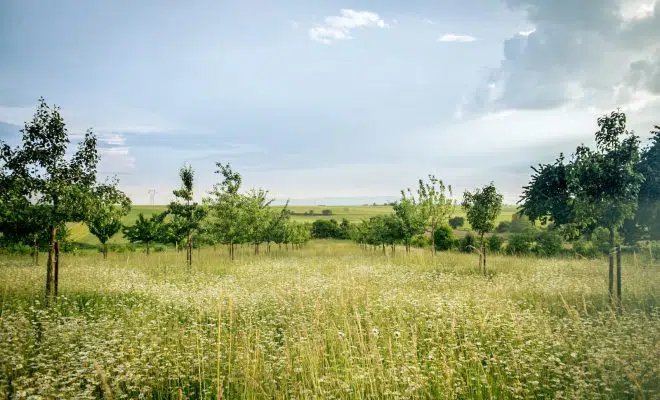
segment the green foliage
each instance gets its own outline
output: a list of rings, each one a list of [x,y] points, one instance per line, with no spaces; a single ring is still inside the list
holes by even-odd
[[[317,220],[312,223],[312,229],[311,233],[313,238],[318,239],[338,239],[342,237],[342,233],[339,225],[336,220],[333,219],[329,220]]]
[[[557,255],[561,252],[562,248],[562,238],[557,232],[548,230],[543,230],[537,234],[535,239],[536,243],[535,251],[540,255],[545,256],[553,256]]]
[[[495,232],[500,233],[502,233],[509,232],[511,227],[511,221],[501,221],[497,226],[495,229]]]
[[[514,255],[529,255],[532,251],[535,239],[534,234],[527,232],[524,233],[518,233],[510,234],[508,238],[507,249],[507,253]]]
[[[441,225],[436,229],[434,236],[434,241],[436,250],[442,251],[451,249],[453,244],[454,238],[453,231],[450,226],[445,225]]]
[[[398,226],[401,234],[401,239],[407,250],[410,246],[412,237],[424,233],[427,219],[427,217],[419,206],[419,204],[409,189],[407,196],[405,191],[401,191],[402,197],[393,207],[395,217],[397,218],[399,222]]]
[[[599,252],[597,248],[594,245],[593,241],[588,239],[585,237],[580,237],[579,239],[573,242],[573,249],[575,253],[583,257],[588,258],[594,258],[598,256]]]
[[[418,193],[418,201],[419,211],[426,223],[426,226],[430,229],[433,249],[434,251],[439,248],[434,242],[436,237],[435,233],[438,228],[448,217],[454,209],[455,205],[455,201],[451,199],[452,194],[452,190],[451,186],[446,186],[443,181],[438,179],[433,175],[429,175],[429,179],[426,183],[421,179],[419,180]]]
[[[163,221],[167,215],[167,211],[162,213],[156,214],[147,219],[142,213],[139,214],[135,224],[123,227],[123,233],[127,240],[128,240],[132,243],[142,243],[146,245],[147,255],[150,251],[150,244],[158,240],[162,235],[162,231]]]
[[[467,215],[467,219],[474,230],[482,236],[486,233],[494,229],[494,222],[501,211],[503,200],[503,196],[497,192],[493,182],[481,189],[477,189],[473,192],[465,191],[462,206]]]
[[[466,218],[457,216],[448,219],[448,224],[454,229],[458,229],[464,226],[465,220],[465,219]]]
[[[322,209],[322,215],[332,215],[332,210],[328,209],[324,209],[323,211]]]
[[[178,236],[184,232],[187,237],[187,261],[189,265],[192,263],[192,242],[193,234],[198,231],[203,220],[207,214],[207,209],[201,205],[193,201],[194,170],[188,165],[184,165],[180,170],[179,174],[181,181],[181,187],[173,191],[176,201],[170,203],[168,207],[168,213],[172,215],[172,226],[169,232],[174,236]]]
[[[467,233],[460,241],[458,247],[459,251],[466,253],[471,253],[480,247],[479,241],[477,237],[471,233]]]
[[[422,235],[424,234],[418,234],[420,235],[416,235],[411,239],[410,244],[412,247],[423,248],[428,248],[432,245],[430,236]]]
[[[85,222],[93,235],[103,244],[104,244],[113,236],[120,231],[122,226],[121,221],[122,217],[128,214],[131,203],[130,199],[122,192],[116,188],[117,183],[115,180],[113,183],[100,185],[94,188],[92,196],[93,207],[95,211],[88,216]]]
[[[505,241],[505,239],[501,236],[494,234],[488,238],[487,243],[488,250],[491,252],[496,252],[494,253],[500,252]]]
[[[595,250],[602,254],[608,254],[612,247],[610,241],[610,235],[608,229],[601,227],[597,227],[591,234],[591,241]],[[615,232],[614,239],[614,245],[621,244],[622,242],[621,237]]]

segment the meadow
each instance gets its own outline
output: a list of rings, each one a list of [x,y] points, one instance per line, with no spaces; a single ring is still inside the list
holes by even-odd
[[[318,219],[333,219],[340,221],[345,218],[351,222],[358,222],[364,219],[368,219],[377,215],[392,213],[392,206],[376,206],[364,205],[362,206],[290,206],[287,208],[293,212],[291,219],[296,221],[309,222],[311,223]],[[86,225],[82,223],[71,223],[67,225],[70,230],[70,241],[90,245],[98,245],[100,244],[96,237],[92,235]],[[143,213],[147,217],[167,210],[167,205],[133,205],[128,214],[122,217],[122,223],[125,225],[132,225],[135,221],[139,213]],[[502,221],[510,221],[512,216],[516,211],[516,206],[510,205],[505,205],[495,223]],[[117,244],[128,243],[120,231],[107,242]],[[452,216],[465,216],[464,210],[457,206]],[[322,211],[327,209],[331,210],[332,215],[322,215]],[[464,230],[469,230],[469,224],[466,220]],[[276,209],[281,209],[281,206],[272,206]],[[304,215],[312,211],[314,215]]]
[[[487,280],[478,270],[475,255],[447,252],[432,257],[428,250],[414,249],[410,255],[366,251],[349,242],[315,240],[295,252],[277,249],[255,256],[245,247],[231,263],[224,248],[198,250],[193,267],[186,267],[184,252],[110,254],[105,262],[98,253],[62,254],[59,297],[43,308],[44,266],[34,266],[28,256],[0,255],[0,397],[16,399],[58,398],[245,399],[358,399],[377,398],[506,399],[552,398],[583,399],[660,399],[660,315],[658,309],[660,266],[640,256],[624,258],[623,311],[619,314],[608,305],[606,260],[551,259],[493,256],[488,260],[492,276]]]

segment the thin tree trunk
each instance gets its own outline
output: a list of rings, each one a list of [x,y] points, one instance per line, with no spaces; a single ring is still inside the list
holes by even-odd
[[[59,244],[59,240],[55,241],[54,263],[54,296],[57,297],[58,295],[58,287],[59,267],[59,252],[60,248]]]
[[[103,244],[103,258],[106,259],[107,259],[107,244],[105,241]]]
[[[188,234],[188,255],[187,259],[188,263],[188,267],[192,265],[192,253],[193,255],[192,248],[193,243],[192,240],[192,231],[189,231]]]
[[[386,254],[386,250],[385,243],[383,243],[382,246],[382,250],[383,254]]]
[[[146,244],[146,253],[148,257],[150,254],[150,241],[147,241]]]
[[[608,256],[609,265],[608,276],[608,290],[610,301],[614,301],[614,256],[612,252],[614,245],[614,230],[611,228],[609,228],[609,236],[610,248]]]
[[[622,290],[621,286],[622,282],[622,275],[621,277],[622,270],[621,248],[618,244],[616,247],[616,274],[617,272],[616,281],[616,289],[617,301],[619,309],[621,308],[622,304]]]
[[[53,277],[53,261],[55,249],[55,240],[57,232],[57,226],[52,226],[50,231],[48,260],[47,261],[47,267],[46,290],[46,299],[50,294],[52,285]]]
[[[436,253],[435,238],[435,229],[436,229],[435,225],[433,225],[431,230],[432,244],[432,254],[434,257]]]
[[[485,274],[485,270],[483,258],[483,239],[484,235],[482,234],[481,233],[480,240],[479,261],[479,268],[484,270],[484,274]]]
[[[483,262],[483,271],[485,276],[487,276],[486,258],[486,248],[485,244],[482,243]]]

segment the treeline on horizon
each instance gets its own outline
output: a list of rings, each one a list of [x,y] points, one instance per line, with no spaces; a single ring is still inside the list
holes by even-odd
[[[463,224],[451,216],[458,204],[453,198],[451,187],[431,174],[427,180],[420,179],[416,191],[402,190],[400,199],[392,204],[393,212],[356,223],[318,220],[314,224],[295,222],[288,207],[273,208],[266,189],[241,190],[241,175],[228,164],[216,163],[219,180],[201,204],[193,201],[194,170],[187,164],[180,171],[181,187],[173,192],[176,200],[170,203],[165,211],[148,217],[141,214],[133,225],[123,226],[120,220],[130,211],[131,201],[118,187],[116,178],[99,182],[96,175],[99,157],[94,133],[89,129],[71,157],[67,156],[70,140],[58,107],[48,106],[42,97],[33,118],[22,129],[22,144],[13,148],[0,140],[0,242],[3,247],[30,246],[37,263],[39,249],[48,248],[46,291],[50,291],[57,273],[60,243],[66,243],[67,223],[82,221],[103,245],[103,253],[107,255],[107,240],[121,231],[129,242],[144,245],[148,254],[153,243],[170,244],[186,250],[188,264],[192,264],[192,246],[224,244],[233,260],[235,245],[251,244],[256,254],[264,243],[269,251],[271,243],[299,248],[311,238],[351,239],[364,246],[395,249],[400,244],[409,253],[411,246],[420,246],[424,234],[428,232],[432,252],[455,248],[479,253],[481,267],[486,274],[486,250],[499,251],[505,240],[495,235],[488,237],[502,208],[502,198],[493,183],[464,194],[460,204],[476,237],[469,235],[458,242],[452,235],[451,220],[454,228]],[[588,238],[606,236],[609,251],[622,242],[633,247],[640,241],[660,239],[660,127],[656,126],[647,145],[643,146],[639,137],[626,129],[626,115],[618,110],[598,118],[594,149],[580,144],[569,160],[561,153],[555,162],[532,167],[533,173],[519,202],[518,215],[546,227],[540,231],[533,227],[510,237],[506,249],[511,254],[525,254],[534,250],[541,255],[555,255],[564,240],[578,247]]]

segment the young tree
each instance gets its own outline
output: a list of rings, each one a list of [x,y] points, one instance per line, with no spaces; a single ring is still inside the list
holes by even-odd
[[[462,206],[467,215],[467,219],[472,227],[480,236],[480,242],[481,246],[479,267],[483,267],[484,276],[487,272],[486,267],[486,248],[484,238],[485,233],[492,231],[495,226],[495,221],[501,210],[503,202],[503,196],[497,192],[493,182],[481,189],[477,189],[473,192],[465,191]]]
[[[146,247],[146,254],[150,255],[150,243],[158,241],[160,234],[161,227],[168,213],[164,212],[152,215],[149,219],[145,218],[143,213],[139,213],[136,221],[132,226],[123,226],[123,233],[126,239],[133,243],[144,243]]]
[[[436,252],[435,237],[435,233],[439,225],[445,221],[451,214],[455,206],[455,202],[451,199],[452,193],[451,186],[445,186],[442,180],[437,179],[434,175],[429,175],[429,181],[425,182],[420,179],[419,182],[418,194],[421,211],[426,220],[427,226],[431,229],[432,253],[434,256]]]
[[[191,166],[185,166],[180,169],[179,173],[182,183],[182,187],[172,192],[177,200],[169,204],[168,210],[174,217],[180,219],[180,223],[185,229],[187,236],[187,262],[188,266],[192,266],[192,252],[193,244],[192,242],[193,232],[199,229],[200,224],[206,215],[206,209],[199,204],[193,201],[193,194],[194,172]]]
[[[83,222],[88,215],[92,188],[95,184],[98,159],[95,136],[91,130],[87,131],[74,154],[69,158],[66,153],[70,143],[65,123],[58,107],[47,105],[44,99],[40,97],[38,106],[32,120],[27,122],[22,130],[22,146],[12,149],[4,143],[0,143],[0,159],[2,163],[2,174],[14,187],[11,191],[12,200],[10,204],[14,206],[27,202],[41,206],[43,221],[49,234],[49,253],[46,268],[46,297],[50,294],[52,287],[56,296],[58,291],[59,255],[58,228],[68,222]],[[21,189],[16,189],[15,185],[20,185]]]
[[[615,232],[622,226],[625,219],[633,217],[637,209],[639,191],[645,177],[635,169],[640,160],[639,137],[626,130],[626,115],[619,111],[615,111],[598,119],[599,130],[595,133],[596,151],[582,145],[577,148],[573,164],[570,170],[569,189],[574,195],[574,205],[577,218],[584,223],[608,228],[611,248],[614,248]],[[612,253],[609,255],[609,290],[610,296],[613,300],[614,260]],[[617,299],[621,301],[621,264],[617,262]]]
[[[245,197],[239,192],[242,181],[241,175],[237,172],[233,170],[229,164],[215,163],[218,168],[215,173],[221,175],[223,179],[220,183],[216,183],[210,193],[211,197],[205,200],[209,206],[210,212],[210,223],[212,231],[217,237],[219,242],[227,245],[229,249],[229,253],[232,260],[235,258],[235,245],[242,242],[245,236],[244,226],[243,222],[245,209]]]
[[[116,188],[117,181],[114,181],[109,184],[98,185],[93,191],[93,204],[94,212],[90,213],[85,222],[92,234],[101,242],[103,249],[103,257],[107,260],[107,241],[113,236],[121,230],[122,225],[121,220],[123,216],[127,215],[130,209],[131,203],[130,199],[122,192]]]
[[[424,233],[426,222],[426,218],[413,194],[408,189],[408,196],[404,190],[401,191],[402,196],[401,200],[394,204],[393,208],[395,216],[399,219],[401,224],[402,240],[405,246],[406,253],[410,252],[411,239],[416,235]]]
[[[244,198],[244,225],[247,241],[254,246],[254,254],[259,254],[259,245],[265,241],[269,226],[270,218],[269,213],[271,204],[273,200],[267,200],[268,191],[263,189],[252,189]]]

